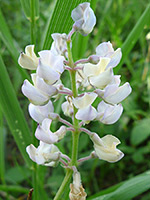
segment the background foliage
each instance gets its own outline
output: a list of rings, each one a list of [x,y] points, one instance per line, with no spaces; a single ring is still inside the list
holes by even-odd
[[[122,142],[119,148],[125,153],[125,157],[118,163],[111,164],[97,159],[85,162],[79,169],[81,173],[84,187],[88,195],[89,199],[125,200],[130,199],[150,200],[150,174],[149,170],[150,166],[150,72],[150,40],[146,40],[146,36],[150,30],[150,7],[147,0],[106,0],[94,0],[91,4],[96,13],[97,21],[96,27],[91,35],[86,37],[76,34],[73,41],[73,48],[74,60],[93,54],[97,45],[104,41],[111,41],[115,49],[122,46],[123,56],[121,64],[115,69],[117,73],[122,75],[122,82],[129,81],[133,89],[132,94],[123,102],[124,112],[120,120],[113,125],[106,126],[97,122],[90,123],[87,127],[103,136],[110,133],[118,137]],[[26,45],[36,42],[36,51],[43,49],[49,49],[52,41],[50,34],[54,32],[69,32],[72,22],[70,15],[72,9],[78,4],[83,1],[78,0],[76,1],[63,0],[53,1],[47,0],[38,2],[38,0],[0,0],[0,88],[0,199],[26,199],[30,189],[34,187],[34,199],[52,199],[60,185],[64,176],[64,170],[59,166],[55,169],[38,166],[30,161],[25,151],[25,147],[31,143],[38,144],[32,133],[36,127],[35,123],[30,118],[27,111],[28,101],[22,94],[20,89],[24,79],[26,78],[30,79],[29,73],[18,66],[17,61],[20,52],[23,51]],[[91,142],[85,134],[82,134],[80,140],[79,155],[82,157],[88,155],[93,147]],[[61,141],[58,146],[65,153],[71,153],[71,138],[69,134]],[[59,114],[61,111],[61,104],[64,98],[62,96],[59,101],[55,103],[55,109]],[[68,77],[64,72],[63,77],[64,84],[68,85]],[[57,123],[53,123],[53,130],[57,129],[61,125]],[[64,199],[67,199],[67,193]]]

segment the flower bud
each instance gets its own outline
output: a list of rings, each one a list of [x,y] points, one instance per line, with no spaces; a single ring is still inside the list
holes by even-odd
[[[99,60],[100,62],[100,57],[96,55],[91,55],[90,57],[89,55],[88,61],[92,64],[98,64]]]
[[[69,196],[70,200],[86,200],[86,198],[87,194],[85,192],[83,187],[81,183],[81,179],[80,174],[79,172],[74,172],[73,177],[73,184],[70,184],[70,188],[71,190],[69,194]]]
[[[93,11],[90,7],[90,3],[85,2],[85,3],[80,4],[72,11],[71,16],[72,18],[75,22],[73,26],[76,29],[83,35],[85,36],[89,34],[93,29],[93,27],[94,27],[96,23],[96,19],[95,15]]]

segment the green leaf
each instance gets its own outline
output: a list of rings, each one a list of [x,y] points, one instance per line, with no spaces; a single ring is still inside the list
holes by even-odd
[[[6,46],[12,57],[16,64],[16,66],[22,76],[23,79],[30,79],[29,76],[25,70],[21,68],[18,64],[18,60],[19,54],[18,49],[15,47],[13,39],[9,30],[8,26],[4,17],[0,8],[0,37]]]
[[[30,131],[28,127],[27,123],[24,116],[19,104],[13,87],[7,72],[6,68],[4,64],[1,55],[0,57],[0,67],[1,71],[0,76],[0,90],[1,94],[0,95],[0,101],[1,107],[8,124],[12,134],[13,134],[14,138],[19,149],[24,159],[29,166],[31,165],[31,161],[28,156],[26,152],[26,146],[30,144],[31,142],[31,138]]]
[[[101,196],[97,196],[97,198],[90,198],[88,199],[97,200],[130,200],[146,191],[149,189],[150,189],[150,171],[148,171],[135,177],[130,179],[130,180],[123,182],[123,184],[114,191],[107,194]]]
[[[24,13],[27,19],[28,18],[29,20],[30,16],[30,0],[20,0]]]
[[[30,177],[31,173],[28,168],[21,166],[16,166],[11,168],[6,172],[6,173],[5,177],[7,182],[11,183],[12,184],[17,184],[22,182]]]
[[[74,8],[79,4],[84,2],[86,1],[84,0],[78,0],[74,1],[66,0],[57,0],[53,13],[48,23],[48,27],[45,34],[43,41],[44,41],[42,45],[43,49],[50,49],[50,48],[52,41],[51,34],[54,33],[69,33],[70,29],[71,31],[71,26],[73,25],[73,21],[71,17],[71,13]],[[90,2],[92,0],[88,0],[85,2]]]
[[[26,17],[26,18],[30,20],[30,10],[31,0],[20,0],[22,8],[23,8],[24,13]],[[34,4],[35,14],[35,19],[38,19],[39,17],[39,0],[34,0]]]
[[[0,178],[2,183],[5,184],[5,176],[4,178],[5,172],[5,152],[4,148],[6,143],[5,140],[5,135],[6,137],[5,130],[3,122],[3,114],[1,108],[0,109],[0,164],[1,162],[0,167]]]
[[[131,133],[131,143],[134,145],[138,145],[148,138],[150,135],[150,130],[149,126],[150,122],[150,118],[146,119],[145,117],[145,119],[138,121],[138,122],[134,127]]]
[[[132,49],[139,38],[141,33],[142,33],[143,30],[145,25],[149,23],[150,15],[150,4],[148,4],[148,5],[140,18],[132,30],[123,44],[122,48],[121,46],[122,52],[122,59],[120,63],[115,70],[116,74],[117,73],[121,66],[124,62],[126,57]]]
[[[25,188],[17,185],[0,185],[0,191],[10,192],[8,193],[13,192],[18,192],[28,194],[30,190],[30,189]]]

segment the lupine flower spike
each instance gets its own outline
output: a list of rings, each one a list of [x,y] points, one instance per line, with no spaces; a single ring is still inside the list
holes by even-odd
[[[113,68],[119,64],[122,55],[120,47],[115,51],[110,41],[101,43],[96,47],[96,51],[87,58],[81,59],[74,62],[72,58],[72,36],[76,31],[85,36],[91,33],[96,23],[96,18],[94,12],[90,7],[90,3],[84,2],[73,9],[71,16],[74,22],[73,26],[69,34],[63,33],[52,33],[53,42],[50,50],[42,50],[36,54],[34,50],[34,45],[28,45],[25,49],[25,53],[21,53],[18,60],[21,67],[30,70],[36,70],[31,75],[32,82],[25,80],[22,86],[22,93],[29,99],[30,103],[28,108],[31,118],[38,124],[35,132],[35,136],[39,141],[38,148],[31,144],[25,149],[32,161],[40,165],[55,167],[60,163],[69,173],[65,179],[59,191],[54,199],[59,200],[58,196],[64,192],[65,185],[73,174],[73,182],[70,186],[70,191],[69,196],[70,200],[85,200],[87,195],[81,183],[81,176],[77,169],[78,164],[87,160],[97,158],[111,163],[119,161],[125,155],[116,146],[121,143],[119,139],[111,134],[100,137],[98,133],[94,133],[84,127],[92,121],[97,121],[104,124],[113,124],[117,122],[121,116],[123,111],[123,107],[121,103],[131,92],[131,85],[127,82],[121,85],[120,75],[114,75]],[[89,156],[78,159],[77,151],[78,141],[80,131],[88,135],[94,146]],[[57,146],[60,140],[65,140],[66,134],[69,134],[71,131],[73,136],[72,155],[71,159],[65,154],[68,152],[61,152]],[[61,83],[62,75],[65,70],[69,71],[71,79],[70,89]],[[56,113],[53,103],[58,101],[61,95],[64,95],[65,99],[61,106],[63,115]],[[57,129],[52,131],[52,125],[53,121],[63,123]],[[70,122],[63,118],[64,115],[70,117]]]

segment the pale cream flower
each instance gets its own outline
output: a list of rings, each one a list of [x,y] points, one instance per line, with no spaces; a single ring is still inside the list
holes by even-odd
[[[116,162],[120,160],[124,155],[120,150],[115,147],[119,144],[120,144],[120,140],[114,136],[110,135],[107,135],[101,138],[95,133],[91,136],[91,138],[94,144],[94,147],[96,154],[97,155],[99,159],[104,160],[110,162]]]
[[[22,52],[19,57],[18,62],[21,67],[27,69],[32,70],[36,70],[38,66],[39,60],[39,59],[34,52],[34,45],[28,45],[27,47],[26,45],[25,52],[25,53]]]
[[[41,165],[52,166],[52,167],[56,166],[59,161],[59,160],[61,153],[57,147],[58,146],[56,146],[52,144],[51,145],[49,144],[43,143],[45,142],[40,141],[40,145],[36,148],[35,146],[31,144],[32,145],[27,146],[26,150],[31,160],[32,160],[38,164]]]
[[[75,98],[73,98],[73,103],[76,108],[78,108],[78,112],[76,114],[76,118],[83,121],[83,122],[88,123],[92,120],[96,119],[97,113],[96,109],[92,106],[90,105],[93,103],[97,96],[97,94],[93,93],[84,93],[83,95]]]

